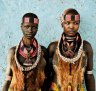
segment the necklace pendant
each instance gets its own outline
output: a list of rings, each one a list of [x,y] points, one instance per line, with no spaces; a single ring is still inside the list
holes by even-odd
[[[30,57],[29,59],[28,57],[26,60],[26,63],[30,63],[31,61]]]
[[[72,76],[70,74],[68,77],[68,82],[71,83],[72,83]]]
[[[71,91],[71,87],[72,86],[68,85],[68,91]]]
[[[27,54],[27,59],[31,58],[30,57],[30,53]]]
[[[28,66],[32,65],[32,63],[30,58],[31,57],[27,58],[23,64],[23,65]]]

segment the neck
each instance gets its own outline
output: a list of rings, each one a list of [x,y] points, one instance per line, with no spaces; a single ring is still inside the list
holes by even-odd
[[[32,42],[33,39],[29,39],[25,37],[22,38],[24,39],[22,39],[25,45],[27,46],[31,46]]]
[[[63,33],[62,37],[63,41],[65,39],[70,41],[74,41],[76,39],[77,33],[73,36],[69,36],[64,33]],[[63,39],[63,37],[64,37],[64,38]]]
[[[71,37],[66,35],[64,32],[62,35],[61,47],[61,51],[62,55],[63,55],[68,58],[73,58],[75,54],[78,50],[81,44],[79,35],[77,33],[76,35]]]

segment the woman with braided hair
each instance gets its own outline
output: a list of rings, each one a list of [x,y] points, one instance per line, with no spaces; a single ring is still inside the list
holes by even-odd
[[[49,58],[49,59],[52,63],[53,67],[53,80],[51,84],[51,91],[84,91],[84,81],[85,79],[85,83],[87,91],[95,91],[95,83],[94,76],[92,72],[93,68],[93,51],[91,46],[89,42],[85,40],[83,40],[79,32],[78,32],[80,21],[80,14],[74,9],[70,8],[70,9],[65,10],[64,14],[62,14],[61,21],[61,25],[63,29],[63,32],[59,41],[53,42],[48,46]]]

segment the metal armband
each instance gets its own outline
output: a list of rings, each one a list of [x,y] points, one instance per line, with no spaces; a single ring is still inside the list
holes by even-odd
[[[93,71],[87,71],[86,75],[87,74],[93,74]]]
[[[5,79],[7,81],[11,81],[12,80],[12,76],[8,76],[8,74]]]

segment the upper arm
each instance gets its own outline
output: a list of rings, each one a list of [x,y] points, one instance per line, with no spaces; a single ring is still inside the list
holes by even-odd
[[[15,47],[13,47],[9,49],[7,56],[7,64],[6,75],[8,76],[12,76],[12,75],[11,62],[12,59],[15,53]]]
[[[85,75],[85,81],[86,89],[89,91],[95,91],[95,79],[93,73],[92,75],[93,65],[93,50],[90,44],[91,43],[89,43],[86,41],[84,41],[84,49],[86,53],[87,57],[87,65]],[[86,75],[86,73],[87,73],[87,74]]]
[[[49,44],[48,49],[49,58],[53,58],[55,52],[58,42],[56,41],[57,42],[53,42]]]
[[[56,48],[57,44],[56,42],[52,42],[51,45],[50,43],[47,49],[48,55],[48,59],[45,71],[47,77],[48,77],[52,80],[53,80],[53,76],[54,72],[53,70],[52,59]]]
[[[16,49],[12,48],[8,51],[7,58],[7,63],[6,76],[2,89],[2,91],[8,91],[11,81],[12,78],[12,74],[11,63],[12,58],[15,52],[14,50]]]
[[[86,71],[92,71],[93,69],[93,50],[89,42],[85,41],[84,42],[84,50],[86,54],[87,58],[87,64]]]
[[[48,55],[47,48],[43,46],[41,46],[42,52],[43,52],[43,56],[46,61],[48,60]]]

